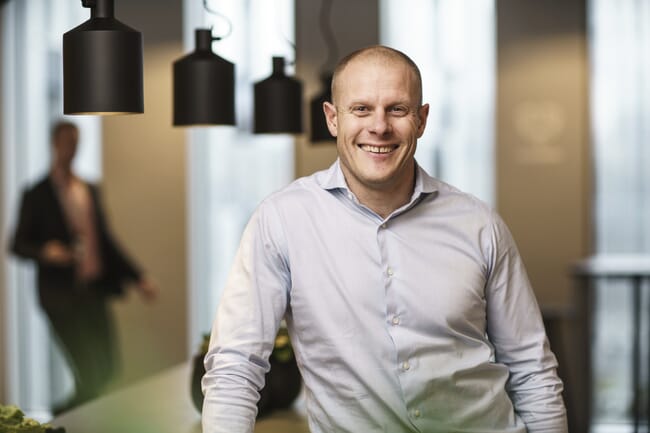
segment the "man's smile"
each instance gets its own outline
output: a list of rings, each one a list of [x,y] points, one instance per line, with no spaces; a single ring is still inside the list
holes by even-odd
[[[384,154],[392,152],[400,146],[398,144],[394,145],[383,145],[379,146],[363,144],[358,144],[359,147],[366,152],[378,154]]]

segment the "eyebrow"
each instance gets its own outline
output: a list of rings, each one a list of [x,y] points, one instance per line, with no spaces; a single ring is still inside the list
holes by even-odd
[[[362,100],[354,100],[345,105],[348,107],[351,107],[357,105],[377,106],[376,105],[376,104],[366,101]],[[404,105],[412,108],[412,104],[408,101],[404,100],[395,100],[397,101],[389,102],[384,106],[389,107],[399,105]]]

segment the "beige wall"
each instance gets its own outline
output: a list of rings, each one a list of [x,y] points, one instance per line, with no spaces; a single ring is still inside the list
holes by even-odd
[[[172,88],[171,63],[183,54],[181,39],[181,2],[166,0],[161,2],[120,2],[115,12],[119,19],[144,33],[144,51],[145,113],[140,115],[107,117],[103,121],[103,187],[104,199],[113,229],[123,245],[160,286],[161,292],[158,301],[148,306],[133,292],[124,300],[114,305],[121,348],[122,374],[121,383],[130,382],[185,360],[187,348],[187,311],[185,138],[184,129],[172,128]]]
[[[321,91],[320,73],[327,56],[327,46],[320,32],[319,16],[321,2],[303,1],[296,1],[297,76],[304,82],[305,103],[303,116],[305,133],[296,138],[296,176],[300,177],[328,167],[336,158],[336,147],[334,141],[328,142],[311,143],[309,139],[310,100]],[[338,47],[338,58],[358,48],[378,43],[378,0],[355,0],[354,2],[344,1],[333,1],[330,21]],[[333,69],[334,64],[326,66],[329,70]]]
[[[498,210],[511,229],[519,247],[535,291],[547,318],[555,316],[565,320],[549,324],[551,345],[559,361],[559,373],[565,383],[565,397],[571,431],[582,431],[587,421],[586,379],[580,351],[573,350],[580,341],[575,332],[579,323],[571,312],[576,287],[569,275],[569,264],[587,255],[591,249],[590,223],[591,200],[588,112],[588,73],[585,1],[497,0],[498,42],[497,138],[496,145]]]
[[[509,225],[518,244],[540,303],[544,306],[565,306],[570,303],[573,286],[567,272],[570,263],[585,256],[590,250],[589,220],[590,208],[590,171],[588,121],[588,68],[586,46],[586,13],[584,1],[498,0],[498,68],[496,161],[497,165],[497,199],[499,211]]]

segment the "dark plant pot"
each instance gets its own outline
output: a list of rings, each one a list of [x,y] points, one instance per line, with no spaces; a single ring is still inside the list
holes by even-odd
[[[289,408],[300,392],[301,386],[301,376],[298,367],[294,358],[285,362],[280,362],[271,357],[270,361],[271,365],[271,369],[265,376],[266,385],[260,392],[260,398],[258,402],[258,417],[262,417],[269,414],[275,409],[284,409]],[[201,413],[203,402],[203,396],[201,388],[201,380],[205,372],[203,361],[205,355],[201,354],[193,357],[193,365],[191,377],[191,394],[193,403],[196,409]]]
[[[266,374],[265,381],[265,386],[261,391],[261,396],[260,400],[263,404],[258,404],[258,417],[264,416],[276,409],[288,409],[300,393],[302,382],[300,372],[294,357],[285,362],[280,362],[271,357],[271,370]]]
[[[196,409],[200,412],[202,411],[203,400],[204,398],[201,387],[201,380],[205,373],[205,368],[203,362],[204,358],[204,354],[194,355],[193,364],[191,376],[191,394],[193,403]]]

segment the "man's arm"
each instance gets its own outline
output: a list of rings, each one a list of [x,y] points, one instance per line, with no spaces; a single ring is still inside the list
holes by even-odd
[[[92,204],[95,214],[95,224],[102,243],[102,252],[105,256],[105,260],[109,263],[110,271],[115,274],[121,279],[127,279],[133,281],[139,281],[141,277],[142,272],[132,259],[126,254],[114,237],[105,213],[102,201],[99,187],[92,185],[88,185],[91,196]]]
[[[264,376],[270,367],[268,358],[272,350],[279,325],[287,306],[290,282],[289,269],[285,254],[281,245],[282,231],[275,211],[268,205],[263,204],[250,221],[245,231],[221,299],[213,326],[209,350],[205,358],[206,374],[203,379],[204,401],[202,419],[204,433],[252,433],[256,416],[259,391],[264,385]]]
[[[38,222],[35,206],[35,198],[32,191],[24,191],[22,195],[20,204],[17,224],[10,247],[11,251],[20,257],[35,260],[40,260],[42,251],[44,245],[38,238],[36,231]]]
[[[88,185],[96,218],[97,231],[101,239],[102,250],[102,254],[111,274],[111,277],[115,277],[119,280],[127,279],[136,283],[140,294],[146,302],[153,302],[158,296],[159,288],[156,282],[149,277],[124,250],[114,236],[104,210],[99,187],[95,185]]]
[[[508,228],[498,215],[493,214],[494,218],[490,244],[492,248],[490,255],[490,275],[486,289],[488,328],[488,335],[495,348],[496,361],[508,366],[510,373],[507,389],[516,411],[525,423],[529,433],[567,433],[566,413],[562,397],[563,385],[556,372],[557,361],[550,349],[544,328],[540,311],[521,259]]]

